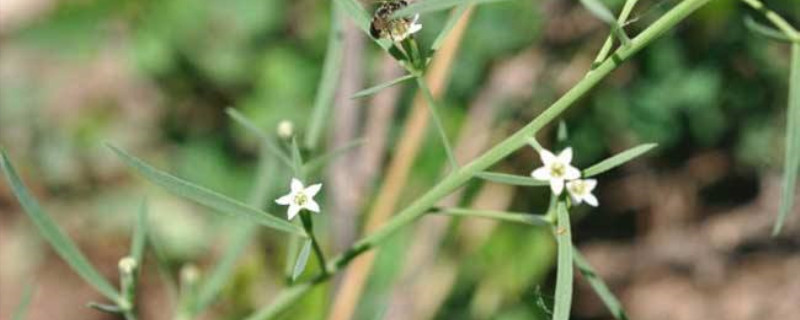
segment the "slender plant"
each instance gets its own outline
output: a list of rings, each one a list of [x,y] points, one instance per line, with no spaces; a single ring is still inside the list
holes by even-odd
[[[617,17],[598,0],[578,0],[588,11],[608,25],[609,35],[584,78],[532,120],[473,160],[463,164],[457,162],[440,115],[440,107],[425,80],[427,68],[460,14],[470,6],[503,0],[452,0],[405,2],[383,2],[372,16],[355,0],[333,0],[331,13],[331,25],[325,62],[308,128],[304,134],[296,132],[292,123],[281,123],[277,136],[266,133],[244,116],[232,109],[228,111],[230,117],[259,138],[261,151],[258,177],[247,202],[241,202],[158,169],[117,147],[109,147],[123,162],[146,179],[176,195],[218,212],[249,222],[231,243],[209,277],[203,280],[197,268],[189,265],[181,270],[179,297],[174,319],[195,319],[212,303],[232,274],[236,261],[252,238],[258,225],[289,235],[286,270],[287,286],[271,303],[255,311],[247,320],[271,319],[280,315],[316,286],[329,280],[364,252],[378,248],[391,236],[428,214],[475,217],[549,228],[557,244],[557,270],[552,319],[569,320],[575,268],[584,276],[616,319],[628,319],[621,304],[573,244],[570,210],[581,205],[596,207],[600,204],[594,193],[599,175],[631,161],[655,148],[656,144],[642,144],[583,169],[572,166],[575,155],[570,147],[554,152],[543,148],[535,139],[539,131],[552,124],[623,63],[704,6],[715,0],[683,0],[637,34],[628,34],[624,27],[638,1],[627,0]],[[327,256],[314,228],[315,214],[325,211],[314,198],[324,192],[322,184],[310,182],[327,163],[363,143],[356,141],[339,150],[323,153],[319,149],[341,70],[343,48],[341,36],[343,19],[350,19],[406,70],[405,76],[357,92],[352,98],[362,98],[413,79],[426,102],[450,171],[426,192],[406,206],[378,230],[363,237],[339,255]],[[0,163],[7,179],[25,211],[51,246],[79,275],[107,298],[111,303],[90,303],[91,307],[136,320],[137,281],[141,271],[147,235],[147,205],[143,204],[139,213],[129,255],[119,261],[120,286],[116,288],[103,277],[41,208],[23,184],[4,151]],[[740,0],[760,14],[772,27],[748,17],[744,24],[755,33],[792,46],[782,199],[773,234],[778,235],[793,204],[800,162],[800,33],[785,20],[758,0]],[[551,202],[542,215],[522,213],[436,207],[440,200],[474,178],[512,185],[550,188]],[[541,165],[526,176],[487,171],[497,163],[527,145],[540,155]],[[423,47],[414,36],[422,27],[418,15],[456,7],[430,47]],[[274,199],[275,203],[287,207],[286,218],[264,211],[280,184],[287,186],[288,194]],[[318,273],[305,280],[301,278],[312,255],[319,267]],[[275,181],[272,177],[282,166],[291,171],[293,178],[288,181]],[[561,124],[558,136],[566,136],[566,126]]]

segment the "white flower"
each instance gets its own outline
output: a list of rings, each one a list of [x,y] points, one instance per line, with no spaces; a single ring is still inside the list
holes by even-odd
[[[312,185],[306,188],[300,180],[293,178],[290,185],[291,189],[290,193],[277,199],[275,202],[281,205],[288,205],[288,219],[291,220],[303,209],[318,213],[320,210],[318,203],[314,201],[313,197],[320,191],[322,184],[318,184]]]
[[[119,270],[123,273],[130,274],[136,269],[137,265],[137,264],[136,260],[132,257],[127,256],[119,260],[118,265]]]
[[[580,178],[580,171],[574,167],[570,165],[573,155],[571,148],[566,148],[557,156],[547,150],[541,149],[540,156],[544,166],[535,170],[530,174],[535,179],[543,181],[549,181],[552,190],[555,195],[560,195],[564,189],[565,181],[574,180]]]
[[[409,24],[406,19],[404,22],[406,23],[400,23],[398,30],[393,30],[393,32],[390,32],[390,36],[394,42],[401,42],[410,36],[418,32],[422,29],[422,25],[418,22],[419,18],[419,14],[416,14]]]
[[[566,187],[571,197],[576,204],[581,204],[579,203],[585,202],[591,206],[596,207],[598,206],[598,199],[591,193],[595,188],[597,184],[596,180],[592,179],[580,180],[581,179],[567,182]]]
[[[281,138],[286,139],[290,139],[294,134],[294,126],[292,122],[288,120],[284,120],[280,122],[279,123],[277,129],[278,136]]]

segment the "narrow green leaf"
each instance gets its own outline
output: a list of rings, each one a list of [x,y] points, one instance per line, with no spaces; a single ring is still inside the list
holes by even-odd
[[[319,156],[304,164],[304,171],[307,175],[321,169],[328,163],[360,146],[364,145],[366,143],[366,139],[357,139],[346,144],[326,154]]]
[[[581,4],[596,17],[606,23],[611,27],[613,33],[620,41],[623,45],[628,46],[631,40],[624,31],[622,27],[608,8],[598,0],[580,0]]]
[[[367,97],[376,94],[381,91],[385,89],[399,84],[406,81],[414,78],[414,75],[409,74],[387,82],[362,90],[351,96],[351,99],[357,99]]]
[[[332,3],[331,18],[331,24],[328,39],[328,44],[323,67],[322,75],[318,84],[313,111],[310,118],[308,131],[305,137],[305,147],[310,150],[315,150],[325,129],[338,85],[343,63],[344,51],[343,40],[344,42],[343,29],[341,19],[341,10],[340,5],[335,2]]]
[[[463,4],[467,1],[471,1],[471,4],[476,4],[474,5],[505,1],[509,0],[421,0],[411,4],[406,7],[395,12],[392,17],[395,18],[410,16],[417,14],[422,14],[444,10]]]
[[[14,320],[22,320],[26,319],[32,299],[34,291],[34,286],[29,284],[25,288],[19,303],[15,309],[14,313],[11,319]]]
[[[89,302],[86,306],[92,309],[111,314],[118,315],[122,314],[123,310],[119,307],[115,305],[105,304],[93,302]]]
[[[290,286],[293,282],[293,270],[295,265],[297,261],[297,257],[294,252],[298,252],[301,238],[294,236],[290,236],[289,240],[286,246],[286,254],[284,274],[286,282]]]
[[[647,144],[643,144],[627,150],[602,161],[588,168],[583,170],[583,177],[586,178],[594,176],[608,171],[624,164],[640,156],[658,146],[654,143],[649,143]]]
[[[293,234],[305,236],[305,232],[301,228],[286,221],[213,191],[178,178],[167,173],[159,170],[132,156],[120,149],[110,145],[109,146],[121,160],[151,182],[164,188],[168,191],[178,196],[186,198],[196,203],[215,210],[221,213],[226,213],[231,215],[250,219],[252,221],[273,229]]]
[[[58,254],[63,259],[71,266],[74,271],[106,297],[115,302],[120,300],[120,294],[91,264],[72,241],[43,210],[24,185],[10,161],[5,151],[1,151],[0,164],[10,186],[13,192],[22,206],[25,212],[36,226],[41,234]]]
[[[416,78],[418,86],[427,102],[427,105],[435,126],[440,137],[441,141],[452,170],[456,170],[459,166],[448,138],[445,129],[438,111],[438,106],[423,76],[417,76]]]
[[[449,34],[466,11],[474,4],[474,0],[464,0],[464,3],[455,8],[451,13],[444,25],[435,39],[431,47],[432,52],[438,51],[441,47]]]
[[[310,254],[312,246],[312,242],[309,238],[309,240],[305,240],[304,244],[301,249],[296,260],[295,259],[295,264],[292,273],[292,281],[296,281],[297,278],[302,274],[306,267]]]
[[[531,177],[508,174],[502,173],[486,172],[482,172],[477,174],[476,173],[476,177],[484,180],[504,184],[522,186],[547,186],[550,184],[546,181],[542,181],[534,179]]]
[[[600,298],[616,320],[629,320],[621,304],[604,282],[596,273],[594,269],[576,248],[577,247],[573,247],[573,256],[575,265],[583,276],[587,281],[595,292]]]
[[[472,217],[492,219],[502,221],[519,223],[537,226],[544,226],[551,224],[543,216],[525,213],[506,212],[502,211],[485,210],[461,208],[437,208],[431,213],[455,216]]]
[[[568,129],[566,124],[564,120],[559,121],[559,122],[557,134],[557,141],[560,143],[565,143],[568,139],[569,135],[568,134]]]
[[[785,166],[782,187],[782,192],[778,217],[773,228],[773,235],[779,235],[786,218],[791,211],[795,201],[795,191],[797,186],[798,174],[800,174],[800,44],[796,43],[792,45],[792,57],[790,74],[789,95],[789,105],[787,111],[787,116],[785,154]]]
[[[552,320],[568,320],[570,315],[573,289],[573,259],[571,235],[569,215],[565,203],[559,202],[557,206],[557,219],[558,226],[555,231],[558,249],[557,276],[556,280],[555,303],[553,316]]]
[[[339,4],[340,8],[353,20],[356,25],[366,33],[369,34],[369,30],[371,18],[371,14],[364,9],[356,0],[334,0],[334,4],[335,3]]]
[[[259,138],[259,142],[273,155],[283,162],[288,166],[293,165],[289,158],[274,141],[272,137],[263,131],[254,123],[234,108],[229,108],[225,110],[229,116],[234,120]]]
[[[140,269],[143,261],[143,257],[148,231],[148,225],[147,221],[148,213],[148,204],[146,199],[142,201],[137,217],[137,222],[132,239],[130,256],[133,257]]]
[[[616,24],[616,19],[610,10],[602,3],[598,0],[580,0],[581,4],[596,17],[606,23],[611,24]]]
[[[744,19],[744,24],[747,28],[749,30],[754,33],[762,36],[769,39],[788,43],[792,42],[791,38],[782,32],[778,30],[760,23],[751,17],[747,15]]]
[[[297,139],[293,139],[291,144],[292,166],[294,173],[294,177],[301,180],[305,183],[304,178],[305,180],[305,173],[303,164],[303,160],[299,146],[296,140]]]

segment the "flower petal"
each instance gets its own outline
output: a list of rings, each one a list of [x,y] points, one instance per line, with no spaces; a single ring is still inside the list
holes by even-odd
[[[313,198],[321,189],[322,185],[321,183],[319,184],[315,184],[310,186],[306,188],[304,192],[308,197]]]
[[[575,204],[577,205],[581,204],[583,200],[581,196],[571,192],[570,188],[568,186],[567,190],[570,191],[570,196]]]
[[[320,207],[317,202],[312,199],[309,199],[305,205],[304,208],[308,210],[313,212],[318,213],[320,212]]]
[[[562,179],[550,179],[550,184],[552,192],[556,195],[560,195],[563,191],[564,187],[564,180]]]
[[[292,220],[298,214],[301,209],[301,207],[296,205],[290,205],[290,206],[287,213],[288,215],[288,220]]]
[[[302,182],[296,178],[293,178],[290,185],[292,193],[296,193],[302,191],[304,188],[304,186]]]
[[[567,165],[565,170],[564,179],[568,180],[572,180],[579,179],[581,176],[581,172],[577,169],[571,166]]]
[[[546,167],[557,160],[557,158],[554,154],[549,151],[545,149],[542,149],[539,154],[541,160]]]
[[[409,35],[414,34],[418,32],[422,29],[422,25],[417,23],[413,23],[409,28],[408,32],[407,30],[407,35]]]
[[[586,185],[587,192],[591,193],[592,189],[593,191],[597,185],[597,180],[595,179],[587,179],[583,181],[587,184]]]
[[[573,151],[571,147],[568,147],[562,151],[561,152],[557,157],[560,162],[567,164],[571,163],[573,156]]]
[[[294,194],[290,194],[292,193],[285,195],[275,200],[276,203],[282,205],[289,205],[291,204],[294,197]]]
[[[591,194],[587,194],[583,196],[583,198],[587,204],[591,205],[589,206],[597,207],[599,204],[598,199],[593,195]]]
[[[536,169],[531,173],[531,175],[534,179],[543,181],[547,181],[551,179],[550,171],[545,167],[541,167]]]

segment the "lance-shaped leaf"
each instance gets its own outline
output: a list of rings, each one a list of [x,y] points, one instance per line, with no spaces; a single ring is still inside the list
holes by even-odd
[[[512,185],[523,186],[548,186],[550,182],[537,180],[527,176],[514,175],[510,174],[489,172],[482,172],[475,175],[480,179],[497,183]]]
[[[27,285],[21,297],[20,301],[15,309],[13,316],[10,318],[13,320],[22,320],[26,319],[27,315],[33,295],[34,291],[34,285]]]
[[[322,75],[317,88],[313,111],[310,119],[308,131],[306,135],[305,143],[305,147],[312,150],[316,148],[327,124],[327,118],[330,112],[339,80],[343,63],[344,51],[344,44],[343,29],[340,14],[341,11],[339,3],[332,3],[331,24],[328,39],[328,45],[323,66]]]
[[[312,247],[312,241],[309,239],[305,240],[304,244],[299,253],[294,266],[291,277],[292,281],[296,281],[297,278],[302,274],[306,267],[310,254]]]
[[[351,99],[357,99],[367,97],[376,94],[381,91],[385,89],[399,84],[406,81],[414,78],[414,75],[409,74],[375,86],[362,90],[351,96]]]
[[[619,301],[610,290],[603,281],[596,273],[594,269],[584,257],[580,253],[577,248],[573,248],[573,256],[575,265],[583,276],[587,281],[595,292],[600,298],[616,320],[627,320],[628,318]]]
[[[572,298],[574,277],[573,276],[573,256],[569,215],[565,203],[559,202],[557,206],[557,215],[558,225],[555,231],[558,249],[555,303],[552,320],[568,320],[570,314]]]
[[[474,4],[474,0],[464,0],[462,4],[455,8],[451,13],[444,25],[435,39],[431,47],[432,52],[438,51],[444,43],[444,41],[460,19],[461,19],[465,12]]]
[[[228,108],[226,111],[229,116],[243,127],[259,138],[259,142],[273,155],[289,166],[293,165],[288,156],[280,149],[274,141],[273,138],[265,133],[254,123],[234,108]]]
[[[151,166],[116,147],[108,145],[123,162],[153,183],[162,187],[174,194],[219,212],[245,218],[270,228],[297,235],[305,236],[303,229],[284,220],[213,191],[181,179],[159,170]]]
[[[325,165],[343,155],[365,144],[366,139],[357,139],[346,144],[326,154],[317,157],[304,164],[304,172],[308,174],[315,172],[318,170],[322,169]]]
[[[22,206],[23,210],[32,221],[42,235],[61,258],[66,261],[68,265],[86,281],[106,297],[115,302],[119,301],[120,297],[119,293],[91,264],[74,243],[44,211],[25,186],[13,166],[5,151],[0,151],[0,165],[13,192]]]
[[[142,265],[145,245],[147,241],[148,227],[147,219],[148,215],[148,205],[147,200],[143,200],[139,209],[136,226],[131,242],[131,251],[130,255],[136,262],[139,266],[138,270],[140,270]]]
[[[791,211],[794,203],[798,177],[800,173],[800,44],[796,43],[792,45],[792,57],[790,74],[789,103],[787,114],[785,153],[785,164],[782,187],[782,192],[779,210],[779,214],[773,229],[773,235],[778,235],[781,231],[786,218]]]
[[[746,16],[744,19],[744,24],[747,28],[749,30],[754,33],[762,36],[769,39],[782,42],[791,43],[792,39],[788,36],[782,32],[774,28],[765,25],[758,22],[750,16]]]
[[[656,147],[658,145],[654,143],[650,143],[646,144],[643,144],[627,150],[602,161],[588,168],[583,170],[583,177],[587,178],[590,177],[595,176],[613,169],[626,163],[640,156]]]

